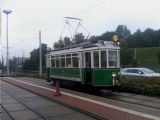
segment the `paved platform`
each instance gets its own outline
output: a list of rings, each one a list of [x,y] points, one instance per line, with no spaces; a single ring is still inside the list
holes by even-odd
[[[0,104],[7,110],[14,120],[41,120],[45,119],[50,120],[96,120],[96,119],[92,117],[75,110],[53,101],[43,97],[31,92],[3,81],[0,81],[0,97],[1,99]],[[4,112],[1,106],[0,108],[0,120],[11,120]],[[40,114],[45,118],[43,118],[34,112],[35,111]],[[33,110],[33,111],[30,109],[28,108],[32,108]]]
[[[140,113],[147,114],[154,116],[160,117],[160,107],[159,109],[160,103],[160,99],[155,97],[146,96],[138,94],[126,93],[120,92],[122,93],[116,93],[116,92],[109,94],[104,90],[100,93],[100,96],[89,94],[83,93],[85,92],[80,92],[67,89],[63,88],[61,88],[61,92],[62,90],[63,92],[78,96],[78,97],[87,98],[92,100],[102,102],[100,103],[105,103],[111,105],[116,106],[120,108],[126,108],[124,109],[135,111]],[[14,77],[14,79],[22,81],[29,83],[35,84],[36,85],[41,86],[52,89],[55,89],[55,87],[49,83],[44,79],[33,78],[29,77]],[[147,105],[146,103],[147,101]]]
[[[63,104],[69,105],[69,106],[74,108],[76,109],[80,109],[91,114],[94,114],[100,117],[105,119],[120,120],[147,120],[154,119],[159,120],[160,118],[160,117],[158,117],[142,113],[134,111],[127,109],[122,108],[104,103],[88,99],[66,93],[63,92],[62,94],[63,94],[62,96],[58,97],[53,96],[54,89],[50,89],[40,86],[28,83],[13,79],[14,78],[4,78],[4,80],[11,83],[22,87],[31,91],[42,95],[45,96],[49,97],[49,98],[54,100]]]

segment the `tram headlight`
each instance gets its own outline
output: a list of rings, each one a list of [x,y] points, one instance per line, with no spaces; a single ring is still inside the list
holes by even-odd
[[[114,71],[112,74],[112,77],[116,77],[116,73]]]

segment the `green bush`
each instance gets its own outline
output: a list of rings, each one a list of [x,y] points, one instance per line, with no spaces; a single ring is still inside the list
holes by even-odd
[[[46,73],[42,73],[42,75],[40,77],[38,72],[20,72],[16,74],[16,77],[30,77],[39,78],[46,79],[47,78]]]
[[[160,78],[156,77],[149,78],[145,77],[122,77],[121,82],[123,87],[125,91],[134,93],[139,94],[143,94],[151,96],[160,96]]]

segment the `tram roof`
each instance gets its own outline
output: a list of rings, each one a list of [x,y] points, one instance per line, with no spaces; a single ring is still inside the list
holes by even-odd
[[[76,45],[69,46],[64,48],[56,49],[52,50],[48,55],[60,54],[71,53],[85,51],[97,50],[104,49],[116,49],[114,50],[120,49],[120,47],[115,45],[114,44],[112,41],[106,41],[102,42],[104,41],[99,41],[99,42],[95,44],[88,42],[83,43]]]

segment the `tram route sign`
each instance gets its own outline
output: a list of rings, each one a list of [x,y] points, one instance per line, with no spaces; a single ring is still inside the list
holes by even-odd
[[[113,35],[113,39],[115,43],[116,42],[118,41],[118,36],[117,35]]]

